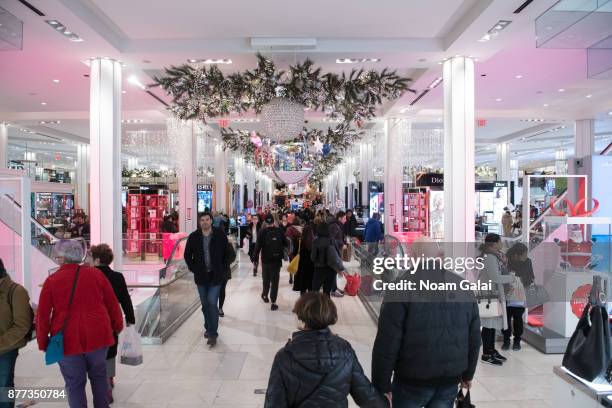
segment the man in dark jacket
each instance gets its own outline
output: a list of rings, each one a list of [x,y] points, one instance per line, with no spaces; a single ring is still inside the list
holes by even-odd
[[[317,228],[317,236],[312,243],[311,257],[314,267],[312,286],[312,291],[319,291],[323,286],[323,290],[329,297],[334,289],[337,274],[345,271],[344,265],[339,255],[334,242],[330,237],[330,225],[322,222]]]
[[[396,291],[386,296],[381,309],[372,359],[372,382],[378,391],[392,397],[394,406],[453,408],[459,385],[469,390],[475,372],[481,343],[479,314],[475,298],[470,290],[418,291]],[[409,271],[404,277],[415,283],[418,289],[420,281],[456,284],[458,288],[462,277],[439,268],[439,261],[417,270],[412,276]],[[413,256],[438,257],[435,243],[427,239],[419,239],[413,245]]]
[[[273,216],[269,213],[265,219],[266,226],[259,231],[254,252],[254,259],[258,259],[261,252],[262,266],[263,288],[261,298],[266,303],[271,302],[271,310],[278,310],[278,305],[276,304],[280,275],[280,270],[284,256],[285,247],[287,247],[288,243],[282,230],[279,226],[275,224]]]
[[[330,237],[340,256],[347,247],[347,243],[344,231],[344,226],[347,221],[347,214],[343,211],[338,211],[334,219],[330,224]],[[336,297],[340,297],[344,296],[344,292],[337,288],[336,280],[334,278],[332,285],[331,295]]]
[[[184,258],[190,271],[194,274],[194,278],[202,304],[202,310],[204,317],[205,336],[208,340],[207,344],[214,348],[217,343],[219,314],[218,304],[221,288],[225,279],[228,263],[227,244],[228,240],[224,230],[212,227],[213,217],[208,211],[199,215],[198,219],[200,228],[189,235],[185,249]]]
[[[384,236],[382,230],[382,224],[380,220],[380,213],[374,213],[372,217],[368,221],[365,226],[364,235],[364,240],[367,244],[368,253],[373,257],[377,255],[379,242],[384,240]]]

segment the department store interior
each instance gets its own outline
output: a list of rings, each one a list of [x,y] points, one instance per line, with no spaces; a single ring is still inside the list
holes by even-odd
[[[505,351],[504,367],[478,363],[471,390],[471,402],[478,408],[612,407],[612,366],[597,380],[586,380],[562,364],[595,288],[609,312],[612,268],[612,0],[457,0],[350,2],[242,2],[78,0],[0,0],[0,256],[10,277],[25,288],[35,311],[44,282],[60,268],[53,250],[63,239],[79,242],[85,250],[104,242],[114,251],[113,269],[122,273],[130,293],[144,359],[138,366],[118,364],[112,407],[263,407],[274,357],[297,327],[292,307],[301,295],[290,287],[287,258],[280,271],[277,312],[260,301],[261,278],[253,276],[247,238],[254,216],[270,213],[298,218],[304,213],[352,211],[355,223],[345,241],[352,250],[344,262],[346,270],[361,277],[359,291],[332,299],[338,310],[338,321],[330,330],[350,342],[368,378],[371,374],[373,346],[385,293],[374,282],[366,229],[370,220],[379,220],[383,231],[377,255],[391,257],[408,255],[414,242],[425,237],[441,246],[480,246],[490,234],[499,234],[504,251],[522,242],[534,266],[533,296],[542,299],[525,308],[522,350]],[[200,299],[184,257],[187,236],[199,227],[199,215],[210,211],[214,226],[223,229],[237,250],[215,348],[208,348],[203,337]],[[34,340],[18,352],[14,387],[64,387],[58,365],[47,365]],[[35,406],[66,407],[68,402],[34,401]]]

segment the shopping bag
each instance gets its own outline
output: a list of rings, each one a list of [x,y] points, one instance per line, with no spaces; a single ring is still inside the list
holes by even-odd
[[[585,380],[590,382],[605,374],[610,360],[610,330],[608,322],[608,313],[604,307],[597,305],[587,305],[568,344],[566,351],[564,355],[562,365],[574,374]]]
[[[298,269],[300,256],[298,253],[291,261],[288,266],[287,269],[290,274],[296,274]]]
[[[525,287],[526,303],[528,308],[532,308],[535,307],[540,306],[549,301],[550,297],[543,285],[533,284],[526,288]]]
[[[361,283],[361,276],[358,274],[350,275],[348,274],[344,274],[345,278],[347,282],[344,290],[347,295],[352,296],[356,296],[359,290]]]
[[[346,287],[347,283],[347,281],[346,277],[342,274],[337,274],[336,277],[336,285],[338,289],[344,291]]]
[[[142,364],[143,360],[142,346],[141,345],[140,338],[134,327],[135,326],[128,326],[122,334],[120,349],[120,363],[122,364],[135,366]]]
[[[464,390],[460,389],[457,396],[456,403],[456,408],[476,408],[474,407],[476,406],[471,403],[470,391],[468,390],[465,395],[463,395],[463,391]]]

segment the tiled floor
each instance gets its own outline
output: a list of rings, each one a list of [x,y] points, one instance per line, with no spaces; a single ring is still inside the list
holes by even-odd
[[[255,392],[266,388],[269,372],[275,353],[286,342],[297,323],[290,310],[298,295],[289,289],[287,274],[282,272],[279,300],[280,311],[273,312],[260,299],[261,277],[254,278],[244,255],[241,267],[229,284],[225,310],[226,316],[221,321],[219,344],[210,351],[202,337],[202,316],[198,311],[162,346],[144,346],[144,364],[135,368],[118,364],[114,408],[153,407],[157,408],[230,407],[240,408],[259,407],[263,406],[264,396]],[[509,361],[502,367],[479,365],[472,393],[472,400],[478,408],[542,408],[551,407],[552,366],[560,364],[561,355],[546,356],[526,345],[521,352],[506,352]],[[339,321],[333,330],[351,342],[366,372],[370,371],[372,346],[377,329],[357,298],[345,297],[336,301],[339,308]],[[17,386],[61,386],[63,382],[57,366],[45,367],[42,354],[29,345],[21,354],[17,362]],[[66,404],[39,403],[40,407],[62,407]]]

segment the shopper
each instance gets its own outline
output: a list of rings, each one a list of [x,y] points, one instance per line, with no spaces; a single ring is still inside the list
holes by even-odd
[[[40,296],[36,322],[36,337],[40,350],[46,351],[50,337],[63,330],[64,359],[59,362],[60,370],[64,379],[70,408],[81,408],[87,406],[85,387],[88,377],[91,383],[94,408],[108,407],[107,393],[108,385],[106,358],[109,347],[115,344],[114,333],[120,333],[123,328],[123,320],[117,299],[109,281],[99,269],[90,266],[79,265],[84,255],[81,244],[71,240],[60,240],[54,247],[54,255],[56,262],[60,265],[59,269],[45,280]]]
[[[219,313],[218,305],[221,289],[229,263],[229,255],[227,251],[228,238],[223,230],[212,226],[213,220],[212,214],[206,212],[198,215],[199,228],[190,234],[185,247],[184,258],[189,270],[193,273],[202,306],[202,311],[204,318],[204,337],[208,339],[207,344],[212,348],[217,344]]]
[[[13,281],[7,272],[1,259],[0,260],[0,389],[11,388],[15,386],[14,381],[14,374],[16,363],[20,348],[24,347],[29,339],[33,321],[33,315],[28,294],[24,287]],[[4,403],[0,402],[0,407],[5,408],[13,408],[15,403]]]
[[[305,210],[302,215],[305,224],[302,230],[299,247],[299,254],[300,256],[296,275],[295,273],[293,290],[298,291],[302,294],[308,291],[312,290],[312,286],[314,270],[314,265],[311,258],[312,245],[314,238],[315,225],[313,221],[313,215],[311,211]]]
[[[161,226],[161,232],[164,233],[177,233],[178,229],[173,221],[172,216],[168,215],[164,217],[164,220]]]
[[[345,236],[348,237],[356,237],[357,220],[352,210],[351,211],[350,209],[346,211],[346,222],[343,226],[343,231]]]
[[[372,216],[368,221],[365,226],[364,235],[364,240],[367,245],[368,254],[373,258],[378,254],[379,246],[379,242],[381,242],[385,239],[382,230],[382,224],[380,220],[381,216],[377,211]]]
[[[284,234],[286,233],[290,225],[288,218],[288,213],[283,213],[281,216],[281,221],[279,226]]]
[[[496,299],[501,304],[502,316],[481,319],[482,330],[481,334],[483,348],[482,361],[491,365],[501,366],[507,359],[495,349],[495,330],[507,330],[507,323],[506,302],[503,284],[511,284],[514,278],[506,274],[507,270],[507,264],[506,259],[502,252],[502,243],[501,238],[498,234],[490,233],[485,237],[485,241],[480,248],[484,266],[479,277],[480,282],[486,283],[493,282],[493,290],[484,294],[488,298]]]
[[[90,228],[89,224],[85,222],[85,215],[78,213],[73,217],[73,222],[72,226],[69,231],[71,237],[73,238],[78,237],[82,237],[88,241],[90,234]]]
[[[345,270],[336,245],[330,236],[330,225],[326,223],[322,223],[317,226],[317,235],[312,244],[311,259],[314,265],[313,281],[312,286],[312,291],[319,291],[323,286],[323,292],[330,296],[336,283],[336,275],[345,272]]]
[[[508,269],[511,275],[513,274],[516,278],[513,284],[508,288],[509,290],[506,294],[507,308],[506,306],[507,318],[507,329],[503,330],[504,340],[502,350],[509,350],[511,337],[514,336],[512,349],[516,351],[520,350],[524,324],[523,318],[526,308],[526,302],[525,289],[534,283],[535,278],[531,261],[528,257],[528,247],[521,243],[517,243],[507,251],[508,265]]]
[[[387,407],[388,403],[374,388],[364,373],[355,353],[349,342],[332,333],[329,327],[337,322],[337,310],[330,298],[320,293],[309,292],[303,295],[297,301],[293,310],[302,325],[297,332],[293,333],[291,340],[276,354],[271,370],[264,407],[270,408],[309,407],[328,408],[348,407],[347,397],[350,394],[358,406],[374,408]]]
[[[458,392],[458,385],[469,389],[477,366],[480,344],[480,321],[476,300],[471,291],[420,291],[392,292],[385,297],[380,313],[377,333],[372,354],[372,381],[377,390],[393,399],[392,406],[402,408],[452,408]],[[455,283],[458,287],[462,278],[456,274],[442,269],[438,263],[434,262],[407,273],[407,279],[413,282],[426,281],[438,283]],[[413,243],[412,256],[439,258],[438,245],[429,238],[420,238]]]
[[[260,219],[258,214],[254,214],[251,218],[251,223],[247,226],[246,236],[249,241],[249,249],[248,254],[251,261],[253,265],[253,276],[257,276],[257,272],[259,264],[259,258],[254,257],[254,250],[257,243],[258,235],[260,231],[261,227]]]
[[[227,264],[223,281],[219,297],[219,316],[224,317],[225,315],[223,309],[226,297],[226,289],[228,281],[231,279],[231,266],[234,262],[236,258],[236,251],[234,247],[234,244],[228,241],[226,250],[227,256]]]
[[[335,217],[331,222],[329,231],[331,240],[336,247],[338,252],[341,258],[344,251],[348,250],[348,245],[344,231],[344,226],[347,221],[347,217],[345,211],[338,211]],[[336,280],[334,278],[332,285],[331,295],[336,297],[340,297],[344,296],[344,292],[338,289],[336,284]]]
[[[258,259],[261,252],[262,265],[263,289],[261,296],[262,300],[266,303],[271,302],[271,310],[274,311],[278,309],[276,302],[277,298],[281,267],[285,249],[288,245],[287,240],[282,230],[275,221],[272,215],[268,214],[265,219],[265,227],[260,231],[254,252],[254,258]]]
[[[512,215],[507,206],[504,210],[504,214],[502,216],[501,222],[504,236],[507,237],[511,237],[512,235],[513,226],[514,222]]]
[[[285,231],[285,235],[287,239],[289,244],[288,251],[288,261],[290,262],[298,255],[300,248],[300,244],[303,228],[301,224],[303,222],[301,218],[297,217],[294,217],[293,222],[288,225]],[[292,285],[294,280],[294,275],[290,273],[289,285]]]
[[[131,299],[124,276],[122,274],[111,269],[109,265],[113,262],[114,256],[111,248],[106,244],[100,244],[91,247],[91,254],[93,261],[93,265],[99,269],[110,282],[114,292],[123,312],[127,326],[135,325],[135,315]],[[109,349],[107,355],[106,365],[108,381],[108,396],[109,402],[113,402],[112,390],[115,384],[114,378],[116,371],[116,359],[118,344],[118,333],[114,333],[115,342]]]

